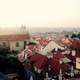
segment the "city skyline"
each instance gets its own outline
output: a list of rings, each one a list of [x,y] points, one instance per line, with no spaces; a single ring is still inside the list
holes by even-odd
[[[62,28],[58,27],[53,28],[55,27],[34,27],[36,28],[32,27],[20,26],[15,26],[13,27],[0,27],[0,35],[11,34],[15,34],[19,33],[17,34],[25,33],[29,32],[30,34],[39,33],[45,33],[48,32],[53,33],[57,32],[55,33],[68,32],[80,32],[80,27],[69,27],[71,28],[67,27],[62,27],[64,28],[60,27]]]

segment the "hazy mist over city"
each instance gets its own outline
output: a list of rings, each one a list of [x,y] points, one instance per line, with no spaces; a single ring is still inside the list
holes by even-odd
[[[34,28],[30,28],[26,29],[30,31],[28,32],[34,33],[45,32],[43,33],[48,32],[60,32],[65,31],[63,32],[67,31],[71,32],[69,31],[76,32],[80,32],[80,27],[36,27]]]
[[[35,27],[21,26],[16,26],[12,27],[0,27],[0,35],[5,34],[14,34],[24,32],[28,32],[32,34],[40,33],[53,32],[54,34],[54,32],[58,33],[65,32],[80,32],[80,27]]]
[[[68,31],[76,31],[76,32],[80,30],[79,28],[80,28],[80,0],[55,0],[57,1],[53,0],[12,0],[14,1],[10,0],[6,0],[8,1],[2,0],[4,1],[0,1],[0,34],[1,34],[5,33],[3,34],[9,33],[7,34],[14,33],[14,35],[17,31],[19,34],[20,30],[22,32],[26,30],[27,32],[32,33],[37,33],[41,32],[39,33],[46,32],[60,32],[65,31],[63,32]],[[21,27],[22,25],[27,27],[23,30]]]

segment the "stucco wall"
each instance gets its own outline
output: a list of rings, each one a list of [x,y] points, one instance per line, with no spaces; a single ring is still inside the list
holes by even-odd
[[[5,47],[9,47],[9,45],[8,41],[0,41],[0,44],[2,47],[4,42],[5,44],[4,48]]]
[[[10,45],[10,50],[19,50],[19,51],[23,49],[24,49],[24,41],[14,41],[9,43]],[[19,47],[16,47],[16,43],[19,42]]]

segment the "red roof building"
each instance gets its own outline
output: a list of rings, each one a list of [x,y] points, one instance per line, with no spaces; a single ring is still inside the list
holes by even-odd
[[[46,65],[48,58],[46,56],[36,53],[38,54],[34,54],[34,55],[30,57],[30,61],[34,64],[33,65],[39,69],[43,69],[47,66]]]
[[[6,47],[8,47],[12,50],[19,50],[24,49],[25,46],[27,41],[30,37],[28,34],[13,34],[9,35],[0,35],[0,45]]]
[[[62,37],[60,38],[59,39],[58,37],[57,42],[69,48],[76,49],[80,49],[80,40],[70,38]]]

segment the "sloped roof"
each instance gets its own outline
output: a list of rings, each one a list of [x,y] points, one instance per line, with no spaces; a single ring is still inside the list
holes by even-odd
[[[61,37],[58,41],[58,42],[70,48],[79,49],[80,49],[80,40],[69,38],[64,38],[66,37],[62,38],[61,40]]]
[[[63,58],[61,56],[63,55],[60,54],[55,54],[55,58],[53,58],[47,61],[50,61],[48,62],[50,66],[51,64],[51,70],[53,73],[53,70],[56,74],[59,73],[61,67],[62,71],[67,71],[70,67],[70,65],[68,64],[63,64],[65,63],[61,64],[59,62],[60,58]]]
[[[17,34],[13,35],[0,35],[0,41],[14,41],[25,40],[29,38],[30,37],[26,34]]]
[[[65,48],[61,46],[56,42],[52,40],[50,40],[43,49],[42,51],[46,56],[47,52],[51,52],[54,48],[58,48],[63,49]]]
[[[33,62],[33,65],[40,69],[41,69],[45,68],[46,64],[46,63],[48,59],[46,56],[39,54],[34,54],[34,55],[30,57],[30,61]]]
[[[33,39],[37,41],[44,47],[49,43],[50,39],[44,36],[32,36]]]

